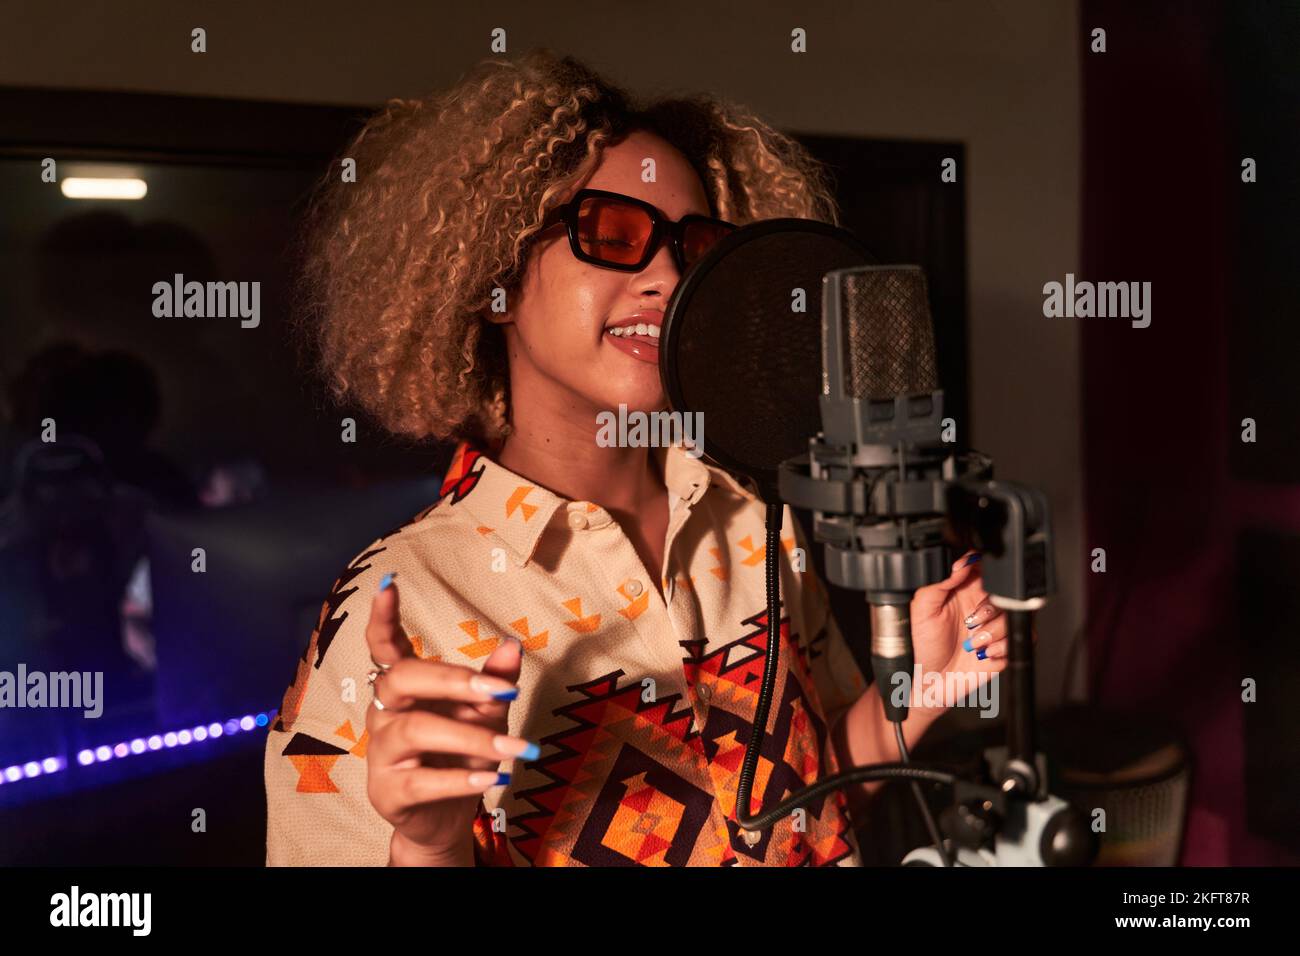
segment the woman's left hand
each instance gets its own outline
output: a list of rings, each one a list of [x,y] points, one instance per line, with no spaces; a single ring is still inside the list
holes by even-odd
[[[1004,670],[1008,651],[1007,619],[1002,611],[994,606],[983,588],[979,552],[970,551],[953,564],[951,576],[946,580],[920,589],[915,593],[910,607],[911,627],[915,662],[920,672],[960,672],[978,675],[979,684],[985,683],[986,675]]]

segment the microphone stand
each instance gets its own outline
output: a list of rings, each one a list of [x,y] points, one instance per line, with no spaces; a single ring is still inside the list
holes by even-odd
[[[873,668],[885,713],[895,724],[901,761],[850,768],[796,792],[773,808],[751,815],[753,783],[773,695],[779,649],[779,553],[783,507],[767,494],[766,579],[768,590],[768,646],[759,698],[739,780],[736,817],[747,845],[756,845],[764,830],[783,816],[833,790],[868,781],[903,779],[911,781],[936,846],[918,848],[905,855],[903,865],[954,865],[920,792],[920,780],[952,787],[952,805],[941,814],[942,830],[956,846],[956,865],[1086,865],[1096,856],[1097,840],[1082,812],[1047,791],[1047,756],[1037,751],[1033,664],[1032,617],[1054,589],[1050,519],[1045,496],[1037,490],[991,479],[991,461],[975,452],[964,456],[960,477],[955,455],[899,443],[893,471],[880,471],[868,482],[858,477],[844,450],[827,446],[819,436],[809,441],[811,454],[782,462],[779,473],[780,499],[814,510],[814,538],[826,544],[828,576],[837,584],[888,594],[881,606],[895,607],[919,587],[944,579],[951,564],[932,516],[938,511],[942,529],[984,551],[983,580],[991,601],[1008,615],[1007,744],[985,750],[987,782],[963,779],[943,768],[910,762],[901,730],[907,709],[892,706],[880,675],[905,673],[910,698],[910,634],[905,654],[898,643],[873,648]],[[899,521],[880,523],[872,501],[886,501]],[[870,544],[873,534],[892,536],[885,547],[862,549],[863,532]],[[879,616],[873,602],[873,626],[893,619]],[[858,527],[867,518],[878,519],[874,527]]]

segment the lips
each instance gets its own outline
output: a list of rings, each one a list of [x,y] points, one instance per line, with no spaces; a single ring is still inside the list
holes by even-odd
[[[606,340],[616,348],[640,360],[653,363],[658,361],[658,339],[664,312],[657,310],[641,310],[609,323],[603,333]]]

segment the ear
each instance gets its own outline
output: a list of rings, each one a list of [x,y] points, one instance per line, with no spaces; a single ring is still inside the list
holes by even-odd
[[[482,309],[479,314],[493,324],[500,325],[505,325],[513,323],[514,307],[522,293],[520,284],[516,282],[506,288],[504,284],[496,286],[489,290],[487,303]]]
[[[510,297],[501,292],[499,300],[495,294],[492,298],[493,303],[500,301],[500,306],[495,309],[491,303],[480,311],[480,315],[489,322],[496,325],[506,325],[514,322]]]

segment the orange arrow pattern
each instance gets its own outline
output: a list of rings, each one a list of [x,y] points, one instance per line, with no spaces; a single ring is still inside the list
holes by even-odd
[[[746,566],[751,567],[762,563],[766,556],[766,543],[755,547],[751,534],[746,536],[737,542],[738,546],[749,553],[741,562]],[[793,537],[781,538],[782,548],[788,552],[795,542]]]
[[[695,586],[695,575],[687,577],[678,575],[675,580],[678,587],[687,590],[693,590]],[[663,585],[666,591],[671,581],[667,576],[663,580]]]
[[[709,569],[709,572],[722,581],[727,581],[729,577],[729,570],[723,564],[722,559],[723,557],[721,548],[713,547],[708,550],[719,563],[719,566]]]
[[[638,596],[632,597],[627,588],[628,583],[633,579],[629,579],[618,587],[618,591],[628,603],[625,607],[619,610],[620,614],[630,621],[634,620],[648,608],[649,590],[644,588]]]
[[[456,648],[462,653],[469,657],[474,658],[487,657],[501,641],[500,637],[479,637],[479,623],[476,619],[459,622],[458,627],[472,638],[471,642]]]
[[[359,739],[349,720],[345,720],[343,724],[334,731],[335,735],[340,736],[355,743],[349,751],[354,756],[365,759],[369,736],[368,729],[363,731]]]
[[[521,643],[526,651],[534,651],[546,648],[548,641],[548,631],[544,630],[535,635],[530,635],[526,616],[510,623],[511,628],[521,635]]]
[[[421,636],[412,633],[408,638],[411,643],[417,657],[434,661],[442,661],[442,655],[438,654],[431,654],[426,659],[424,651],[424,642]]]
[[[525,521],[529,520],[537,510],[537,506],[525,503],[525,499],[530,492],[534,490],[533,486],[522,485],[517,486],[506,502],[505,507],[505,513],[507,518],[513,515],[516,509],[521,510]]]
[[[599,626],[601,617],[599,613],[583,617],[581,599],[576,597],[561,603],[575,616],[576,620],[565,622],[568,627],[580,633],[593,633]]]

